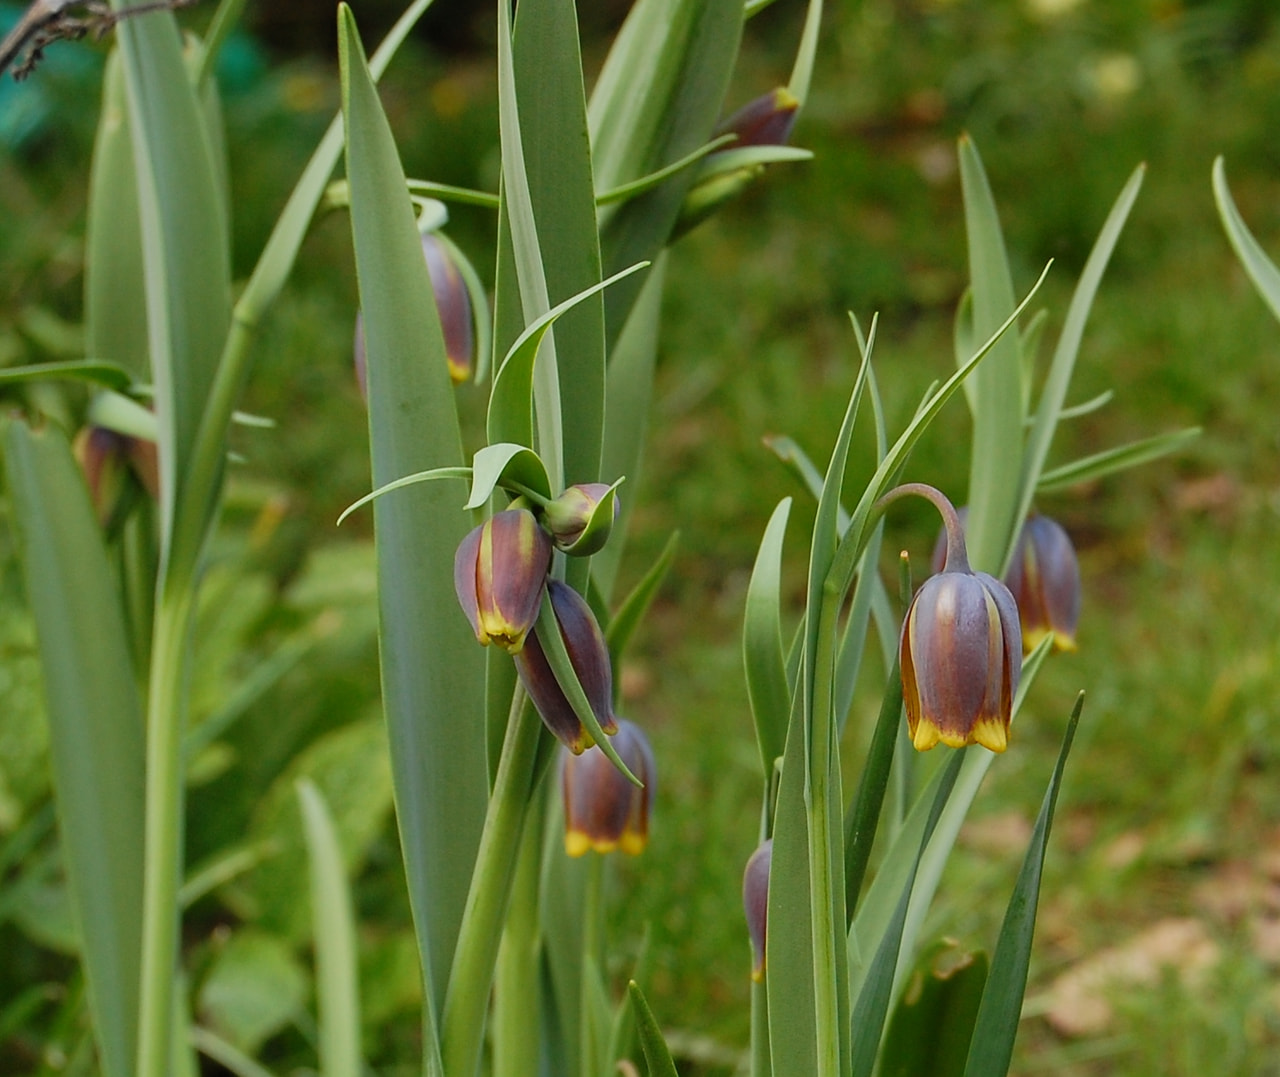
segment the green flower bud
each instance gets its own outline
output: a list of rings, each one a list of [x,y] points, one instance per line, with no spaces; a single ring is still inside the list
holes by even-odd
[[[470,379],[473,367],[474,353],[473,318],[470,295],[452,256],[434,233],[422,234],[421,241],[443,334],[447,364],[453,384],[458,385]],[[367,396],[367,363],[362,316],[358,311],[354,333],[353,356],[357,379],[362,396]]]
[[[597,745],[578,755],[565,753],[562,760],[561,780],[565,825],[565,848],[568,855],[578,857],[590,850],[604,854],[618,849],[630,855],[638,855],[647,846],[650,810],[656,779],[655,761],[647,739],[638,726],[619,718],[617,732],[610,740],[622,761],[643,784],[643,788],[635,786],[617,769]]]
[[[743,900],[748,929],[753,951],[752,979],[757,982],[763,982],[766,962],[766,938],[768,891],[773,839],[769,838],[761,844],[749,858],[744,872],[743,887]]]
[[[470,532],[461,542],[455,556],[454,579],[457,596],[480,644],[496,643],[509,653],[518,654],[526,642],[526,638],[538,617],[552,554],[552,541],[529,510],[510,509],[498,513]]]
[[[557,547],[569,555],[588,556],[597,552],[605,545],[620,508],[613,486],[601,483],[571,485],[543,509],[543,524],[550,532]]]
[[[542,618],[515,658],[518,674],[543,721],[554,735],[576,756],[594,743],[560,686],[546,657],[540,634],[558,627],[572,666],[595,715],[605,733],[612,734],[618,729],[613,711],[611,661],[605,640],[594,615],[585,600],[569,586],[557,580],[550,580],[546,586],[556,624],[552,625]]]
[[[1016,602],[1020,616],[1024,649],[1029,653],[1047,636],[1052,636],[1055,651],[1072,651],[1076,649],[1075,634],[1081,606],[1081,584],[1078,560],[1066,531],[1055,520],[1033,513],[1024,525],[1005,580]]]

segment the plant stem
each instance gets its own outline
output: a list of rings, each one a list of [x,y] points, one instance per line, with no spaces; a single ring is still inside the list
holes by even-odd
[[[526,821],[512,889],[511,904],[497,959],[492,1039],[493,1059],[493,1077],[524,1077],[529,1071],[530,1045],[540,1042],[539,917],[540,883],[546,796],[535,796]]]
[[[138,1059],[138,1077],[167,1077],[171,1062],[170,1039],[173,1026],[173,994],[177,962],[179,881],[182,865],[184,794],[182,740],[186,714],[186,670],[195,588],[192,582],[163,588],[158,599],[152,657],[147,723],[145,847]]]
[[[442,1027],[442,1060],[448,1077],[469,1077],[477,1072],[489,998],[523,828],[536,783],[538,749],[544,726],[522,691],[518,688],[489,805],[455,952],[443,1008]]]
[[[581,1077],[595,1077],[602,1072],[601,1063],[607,1066],[607,1060],[600,1057],[604,1030],[596,1027],[596,996],[591,986],[602,976],[605,949],[602,892],[605,855],[593,852],[588,854],[583,902],[582,976],[579,998],[579,1029],[580,1045],[579,1064]]]

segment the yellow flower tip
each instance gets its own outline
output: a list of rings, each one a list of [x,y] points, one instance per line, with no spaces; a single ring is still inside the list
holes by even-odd
[[[647,847],[648,835],[629,830],[622,834],[617,847],[624,853],[633,856],[640,855]]]
[[[1004,722],[997,717],[979,719],[973,727],[971,735],[971,742],[980,745],[997,754],[1004,752],[1008,746],[1008,730]]]
[[[566,830],[565,837],[565,851],[568,856],[576,858],[585,855],[592,847],[592,842],[588,835],[578,830]]]
[[[470,359],[460,359],[450,354],[446,360],[451,381],[453,385],[461,385],[469,380],[471,372]]]
[[[925,719],[921,719],[918,723],[915,730],[911,734],[913,746],[919,752],[928,751],[937,745],[943,738],[941,732],[935,724]]]
[[[1054,649],[1060,652],[1073,653],[1077,650],[1077,644],[1074,635],[1061,631],[1055,631],[1054,636]]]
[[[751,974],[751,978],[754,983],[763,983],[765,970],[763,961],[760,964],[753,967]]]

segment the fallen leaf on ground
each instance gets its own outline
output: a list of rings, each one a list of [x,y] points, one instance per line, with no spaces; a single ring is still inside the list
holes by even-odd
[[[1218,960],[1219,948],[1202,920],[1190,918],[1168,918],[1158,922],[1119,946],[1103,950],[1081,961],[1058,977],[1049,989],[1049,1005],[1045,1016],[1052,1027],[1062,1035],[1077,1036],[1095,1035],[1107,1030],[1113,1018],[1113,1010],[1109,998],[1121,991],[1157,985],[1166,969],[1177,972],[1184,983],[1191,983]]]

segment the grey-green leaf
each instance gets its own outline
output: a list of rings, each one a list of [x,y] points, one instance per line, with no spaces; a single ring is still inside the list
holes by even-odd
[[[407,495],[376,501],[375,534],[378,562],[383,700],[391,745],[398,819],[413,911],[426,972],[428,1027],[437,1026],[483,821],[488,789],[484,728],[483,657],[464,619],[439,616],[455,603],[452,575],[453,553],[471,523],[448,484],[430,484]],[[338,18],[353,239],[367,347],[370,431],[374,486],[429,468],[463,465],[460,434],[439,321],[398,154],[365,60],[351,12],[343,5]]]
[[[82,954],[100,1059],[105,1077],[129,1077],[134,1071],[137,1026],[143,866],[144,756],[142,704],[135,683],[124,617],[108,558],[84,482],[63,434],[50,424],[34,430],[20,419],[10,419],[4,429],[4,463],[28,597],[36,624],[43,668],[59,821],[66,865],[82,941]]]

